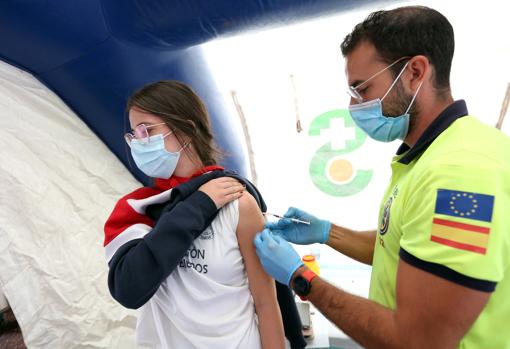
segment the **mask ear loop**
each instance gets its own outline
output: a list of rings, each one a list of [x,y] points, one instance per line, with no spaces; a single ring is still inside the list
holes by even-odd
[[[405,70],[409,62],[407,62],[402,69],[391,85],[387,91],[381,99],[381,103],[389,93]]]
[[[182,146],[181,147],[177,152],[179,153],[188,146],[191,142],[192,141],[189,141]],[[174,131],[170,131],[170,132],[164,135],[163,134],[163,138],[164,138],[173,133],[174,133]]]
[[[189,141],[183,145],[180,150],[177,151],[180,152],[186,148],[191,142],[192,141]]]
[[[174,133],[174,131],[172,131],[168,132],[168,133],[163,135],[163,138],[165,138],[169,135]]]
[[[415,98],[416,98],[419,91],[423,83],[423,80],[422,80],[419,85],[406,111],[405,114],[408,114],[409,110],[410,110],[412,105],[415,100]]]
[[[191,140],[188,141],[188,142],[181,146],[181,148],[176,152],[180,152],[179,153],[188,146],[191,142]],[[172,129],[171,131],[163,136],[163,138],[164,138],[169,135],[175,132]]]

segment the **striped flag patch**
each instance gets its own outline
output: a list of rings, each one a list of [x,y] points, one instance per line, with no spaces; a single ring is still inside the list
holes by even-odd
[[[490,233],[490,224],[492,220],[492,216],[494,203],[494,196],[476,193],[442,189],[438,189],[430,240],[434,242],[454,248],[481,254],[486,254]]]

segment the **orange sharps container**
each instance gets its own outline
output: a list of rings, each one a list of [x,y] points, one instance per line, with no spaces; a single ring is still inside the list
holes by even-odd
[[[302,258],[303,263],[311,270],[315,273],[315,274],[320,275],[320,268],[315,256],[313,255],[304,255]]]

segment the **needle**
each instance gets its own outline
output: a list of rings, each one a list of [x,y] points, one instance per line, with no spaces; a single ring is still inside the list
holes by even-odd
[[[294,218],[290,218],[284,217],[280,215],[274,214],[272,213],[264,212],[261,214],[266,215],[268,215],[273,216],[277,218],[284,219],[288,219],[294,222],[304,224],[310,225],[310,222],[302,220],[301,220]]]

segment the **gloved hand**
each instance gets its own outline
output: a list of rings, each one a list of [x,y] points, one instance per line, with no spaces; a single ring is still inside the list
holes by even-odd
[[[292,275],[303,263],[300,257],[288,242],[276,235],[272,234],[270,230],[265,229],[261,232],[257,233],[254,239],[254,244],[256,248],[256,252],[265,271],[276,280],[285,285],[289,285]]]
[[[275,234],[279,235],[288,241],[294,243],[304,245],[315,243],[325,243],[328,239],[331,226],[330,222],[326,220],[322,220],[312,215],[291,206],[284,215],[284,218],[276,222],[270,222],[265,224],[265,227],[271,230]],[[301,220],[310,222],[310,225],[291,221],[289,218],[295,218]]]

